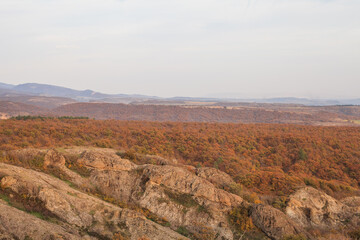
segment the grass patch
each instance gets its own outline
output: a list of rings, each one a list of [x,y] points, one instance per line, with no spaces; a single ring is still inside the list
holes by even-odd
[[[10,206],[22,211],[25,211],[25,209],[22,203],[20,202],[15,201],[10,198],[6,194],[2,193],[0,193],[0,199],[2,199],[4,201]]]
[[[141,208],[143,209],[138,209],[147,219],[159,224],[166,227],[170,227],[170,223],[165,219],[160,217],[153,213],[149,210],[145,208]]]
[[[192,235],[186,227],[182,226],[181,226],[177,228],[176,232],[177,232],[182,235],[186,237],[190,237],[188,238],[192,237]]]
[[[197,212],[201,213],[205,213],[209,215],[210,215],[210,213],[207,207],[203,205],[199,205],[197,209]]]
[[[29,212],[30,214],[40,219],[45,220],[46,220],[46,219],[42,213],[38,212]]]
[[[157,199],[159,204],[166,203],[168,204],[169,202],[170,201],[164,198],[159,198]]]
[[[172,192],[171,190],[164,188],[164,193],[174,202],[178,204],[188,208],[200,206],[192,197],[190,194],[180,193]]]
[[[66,183],[66,184],[72,188],[77,189],[77,186],[73,183],[70,181],[65,179],[61,179],[62,181]]]
[[[0,199],[1,199],[7,203],[9,205],[11,205],[11,202],[8,196],[4,194],[0,193]]]
[[[75,193],[69,192],[66,193],[71,196],[77,197],[79,196]]]
[[[56,220],[56,217],[50,212],[43,207],[42,202],[36,199],[34,199],[30,200],[29,196],[25,194],[16,194],[16,193],[5,190],[6,191],[0,191],[0,198],[4,201],[10,206],[19,210],[25,212],[38,218],[44,220],[48,221],[52,221]],[[12,195],[11,199],[8,195],[9,195],[12,194]]]

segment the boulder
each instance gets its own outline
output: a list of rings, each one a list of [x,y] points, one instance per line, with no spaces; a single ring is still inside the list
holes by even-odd
[[[292,219],[304,227],[309,227],[323,229],[330,229],[348,225],[352,223],[356,225],[358,221],[360,212],[358,207],[353,207],[351,206],[357,203],[357,199],[351,199],[343,200],[343,202],[337,200],[323,192],[310,187],[305,187],[300,189],[290,196],[286,209],[286,214]]]
[[[251,212],[251,217],[255,225],[259,228],[269,237],[276,240],[280,240],[288,236],[297,235],[303,235],[311,238],[309,234],[301,227],[298,225],[287,216],[283,212],[268,205],[263,205],[259,204],[261,205],[256,205],[252,207]]]

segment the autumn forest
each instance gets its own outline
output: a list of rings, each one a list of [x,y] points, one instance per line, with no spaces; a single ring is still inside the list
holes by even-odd
[[[309,185],[322,190],[334,196],[341,195],[358,194],[360,183],[360,127],[329,127],[275,124],[241,124],[219,123],[186,123],[104,120],[77,119],[67,118],[33,118],[16,118],[0,121],[0,151],[6,151],[23,148],[62,148],[70,146],[89,146],[118,149],[137,162],[136,155],[157,155],[167,158],[175,158],[182,163],[195,167],[206,166],[217,168],[231,175],[237,183],[231,191],[237,191],[237,188],[245,188],[260,194],[279,195],[286,195],[292,192],[299,186]]]

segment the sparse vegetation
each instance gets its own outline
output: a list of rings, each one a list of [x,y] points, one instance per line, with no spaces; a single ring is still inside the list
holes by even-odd
[[[284,211],[284,209],[285,209],[287,205],[288,197],[284,196],[278,196],[280,197],[276,197],[272,203],[272,205],[273,207],[278,209]]]
[[[66,167],[75,172],[79,174],[80,176],[85,177],[85,178],[90,176],[91,172],[91,170],[80,164],[79,164],[77,160],[82,156],[79,154],[64,154],[64,155],[66,161],[65,163]]]
[[[197,212],[201,213],[205,213],[210,215],[210,213],[207,207],[203,205],[199,205],[197,208]]]
[[[62,180],[69,186],[72,188],[77,189],[78,187],[72,182],[66,179],[60,179]]]
[[[7,204],[11,205],[11,204],[10,200],[8,196],[2,193],[0,193],[0,199],[6,202]]]
[[[292,236],[287,236],[282,239],[283,240],[307,240],[307,238],[305,236],[301,235],[290,235]]]
[[[360,240],[360,228],[359,228],[356,230],[350,231],[348,234],[351,239],[354,240]]]
[[[180,234],[186,237],[189,237],[189,239],[192,235],[186,227],[182,226],[178,227],[176,231]]]
[[[200,206],[192,197],[190,194],[180,193],[172,191],[166,188],[164,188],[164,193],[174,202],[178,204],[188,208]]]
[[[317,188],[317,186],[315,182],[316,181],[311,180],[313,179],[308,178],[304,178],[304,182],[307,186],[311,186],[312,187]]]
[[[239,206],[237,207],[232,209],[228,214],[229,217],[228,218],[230,225],[232,225],[234,229],[234,231],[241,232],[248,231],[254,228],[254,226],[250,217],[250,209],[244,206]]]
[[[115,153],[122,158],[130,160],[136,163],[137,157],[136,153],[133,151],[129,150],[127,151],[123,151],[125,152],[119,151]]]
[[[38,199],[31,198],[30,196],[25,193],[17,193],[12,191],[8,189],[0,189],[0,198],[4,201],[10,206],[22,211],[26,212],[34,216],[43,220],[51,221],[56,217],[51,213],[43,207],[43,203]]]

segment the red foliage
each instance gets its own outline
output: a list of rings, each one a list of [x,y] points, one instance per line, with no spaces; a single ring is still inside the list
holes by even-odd
[[[329,181],[346,186],[359,187],[360,181],[360,127],[329,127],[290,125],[260,124],[191,123],[153,122],[103,120],[35,119],[26,121],[10,119],[0,121],[0,150],[8,150],[27,147],[39,147],[86,146],[109,147],[119,149],[131,150],[139,153],[159,155],[165,157],[174,157],[186,164],[217,167],[231,175],[237,182],[263,193],[274,191],[279,194],[291,192],[296,185],[304,184],[304,179],[309,179],[321,188],[319,180]]]

